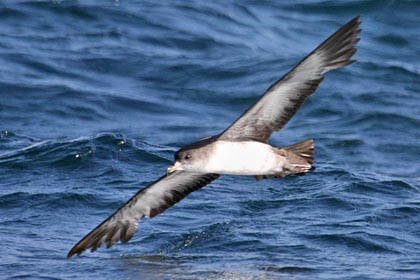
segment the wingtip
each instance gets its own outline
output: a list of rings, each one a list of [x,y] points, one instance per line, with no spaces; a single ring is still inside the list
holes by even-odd
[[[68,258],[66,259],[68,259],[72,258],[75,253],[71,251],[69,251],[69,252],[66,257]]]
[[[325,61],[324,69],[322,72],[323,74],[331,70],[336,69],[352,64],[355,61],[351,59],[357,51],[357,44],[360,40],[359,34],[361,33],[362,29],[358,28],[361,22],[361,16],[357,16],[345,24],[323,42],[314,52],[324,53]]]
[[[80,256],[80,254],[84,251],[79,250],[81,249],[77,250],[74,246],[68,253],[67,255],[67,259],[69,259],[73,257],[75,255]]]
[[[347,24],[356,25],[360,25],[362,23],[361,16],[362,15],[357,15],[357,16],[350,20]]]

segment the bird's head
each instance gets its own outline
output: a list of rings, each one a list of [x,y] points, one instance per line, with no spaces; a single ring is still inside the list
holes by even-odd
[[[200,162],[200,156],[198,156],[200,150],[198,149],[181,149],[175,154],[175,158],[173,166],[169,167],[167,170],[167,174],[169,174],[173,172],[178,170],[193,171],[199,171],[201,165]]]
[[[167,175],[175,171],[180,170],[195,172],[206,172],[205,170],[209,156],[213,148],[212,144],[217,140],[217,137],[208,137],[198,141],[185,146],[176,152],[173,166],[169,167],[167,170]]]

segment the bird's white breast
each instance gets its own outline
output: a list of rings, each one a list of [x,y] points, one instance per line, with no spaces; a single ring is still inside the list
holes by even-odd
[[[213,144],[214,148],[206,166],[206,172],[222,174],[245,175],[261,175],[272,174],[279,166],[279,159],[271,146],[263,143],[252,141],[238,142],[218,141]]]

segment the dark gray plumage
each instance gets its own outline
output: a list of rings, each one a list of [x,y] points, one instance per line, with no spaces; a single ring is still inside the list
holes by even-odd
[[[69,258],[76,254],[80,255],[85,250],[91,248],[92,253],[98,249],[102,243],[106,244],[108,248],[118,241],[125,243],[129,241],[137,230],[139,220],[145,217],[151,218],[163,212],[184,198],[190,193],[199,189],[219,177],[217,174],[208,174],[194,173],[182,171],[177,171],[162,177],[135,195],[112,215],[94,229],[75,245],[70,251],[67,256]]]
[[[355,54],[356,50],[355,46],[359,40],[358,35],[361,31],[358,27],[360,23],[360,17],[356,17],[338,30],[305,58],[293,69],[283,77],[273,84],[258,101],[221,134],[220,140],[238,141],[243,140],[254,140],[266,143],[272,133],[281,129],[294,115],[308,96],[314,93],[324,78],[323,74],[331,70],[340,68],[355,62],[349,59]]]

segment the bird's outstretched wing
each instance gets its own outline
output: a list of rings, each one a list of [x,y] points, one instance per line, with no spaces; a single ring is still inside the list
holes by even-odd
[[[76,254],[80,255],[84,250],[89,249],[96,251],[104,242],[108,248],[118,241],[127,242],[132,238],[137,229],[139,221],[145,217],[151,218],[163,212],[184,198],[190,193],[199,189],[219,177],[219,174],[206,174],[181,171],[176,171],[168,175],[162,177],[136,194],[119,209],[77,243],[70,251],[67,256],[69,258]]]
[[[281,129],[294,115],[308,96],[315,92],[324,77],[323,74],[331,70],[341,68],[354,62],[351,58],[356,52],[356,45],[359,40],[358,35],[361,31],[359,28],[360,22],[360,18],[356,17],[343,26],[326,40],[305,58],[293,69],[270,87],[260,99],[227,129],[220,135],[219,139],[232,141],[253,140],[263,142],[268,142],[268,139],[273,132]]]

